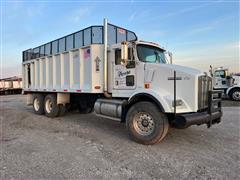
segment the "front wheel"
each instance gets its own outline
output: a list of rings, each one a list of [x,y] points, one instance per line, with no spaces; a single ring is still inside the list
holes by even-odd
[[[154,144],[160,142],[166,135],[168,131],[169,127],[168,119],[167,119],[166,115],[159,111],[159,110],[156,105],[150,102],[139,102],[135,104],[129,109],[129,110],[126,117],[126,124],[128,132],[129,132],[130,138],[139,143],[144,144]]]
[[[235,101],[240,101],[240,89],[232,89],[230,93],[229,94],[231,99]]]

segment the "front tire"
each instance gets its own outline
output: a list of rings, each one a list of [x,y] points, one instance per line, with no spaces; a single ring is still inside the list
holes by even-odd
[[[139,102],[135,104],[129,109],[129,110],[126,117],[126,126],[131,139],[139,143],[148,145],[157,143],[161,141],[166,135],[168,131],[169,127],[168,119],[167,119],[166,115],[159,111],[159,110],[156,105],[150,102]]]
[[[240,101],[240,89],[232,89],[229,94],[231,99],[235,101]]]

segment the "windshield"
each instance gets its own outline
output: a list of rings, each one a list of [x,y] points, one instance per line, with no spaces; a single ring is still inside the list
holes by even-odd
[[[215,77],[218,77],[225,78],[225,71],[223,70],[216,70],[215,73]]]
[[[155,63],[161,63],[166,64],[166,60],[164,52],[164,50],[160,49],[160,48],[148,45],[146,45],[140,44],[142,45],[137,45],[137,52],[139,60],[144,62]]]

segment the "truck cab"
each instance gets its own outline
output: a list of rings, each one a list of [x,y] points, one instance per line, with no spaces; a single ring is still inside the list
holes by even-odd
[[[109,74],[110,81],[108,89],[114,98],[123,97],[129,98],[129,101],[140,94],[145,94],[154,97],[161,105],[165,112],[172,113],[174,110],[173,103],[174,105],[174,87],[176,91],[176,98],[177,104],[176,109],[176,113],[196,112],[199,110],[206,108],[206,102],[197,104],[200,99],[190,98],[194,96],[198,98],[200,89],[195,85],[196,81],[200,83],[202,77],[206,78],[206,83],[205,83],[202,91],[211,90],[210,78],[200,71],[195,69],[177,65],[173,65],[166,57],[166,50],[155,43],[143,41],[128,42],[130,43],[112,45],[108,48],[109,64]],[[176,84],[174,84],[174,71],[176,78]],[[191,88],[183,90],[190,86]],[[122,53],[125,57],[121,57]]]
[[[213,70],[211,69],[210,70],[213,80],[213,89],[217,90],[221,90],[234,101],[240,101],[240,76],[238,75],[230,75],[228,68],[218,67]],[[211,66],[209,67],[211,68]]]
[[[228,88],[229,86],[229,82],[227,82],[228,74],[228,69],[221,68],[217,68],[214,72],[213,77],[214,79],[213,80],[214,88],[217,89],[221,89],[223,90]]]

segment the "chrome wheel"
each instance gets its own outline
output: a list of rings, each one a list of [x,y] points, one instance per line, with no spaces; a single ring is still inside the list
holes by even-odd
[[[152,117],[149,113],[145,112],[139,112],[134,116],[133,121],[133,126],[136,132],[140,134],[140,135],[147,136],[149,135],[154,131],[155,125],[154,121]]]
[[[33,105],[35,110],[38,111],[40,108],[40,102],[38,98],[35,98],[34,101]]]
[[[232,98],[235,100],[239,101],[240,99],[240,91],[234,91],[232,95]]]
[[[47,113],[51,113],[51,112],[53,108],[53,104],[51,100],[49,99],[47,99],[45,103],[45,111],[46,109]]]

